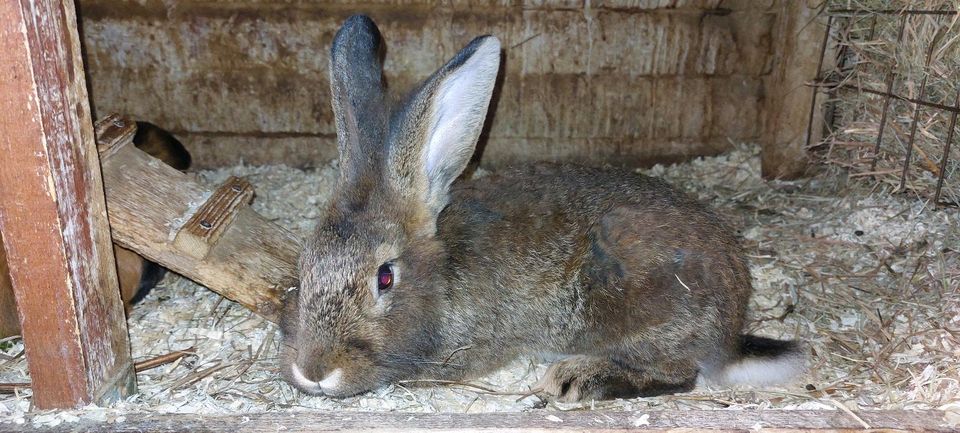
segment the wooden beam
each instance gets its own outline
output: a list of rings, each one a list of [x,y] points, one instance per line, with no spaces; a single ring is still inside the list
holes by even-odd
[[[113,239],[118,244],[197,282],[273,321],[277,321],[287,289],[297,284],[296,264],[301,243],[296,236],[278,225],[263,218],[248,206],[253,194],[252,186],[240,179],[231,179],[216,190],[199,183],[193,178],[153,158],[131,144],[136,129],[134,122],[116,115],[111,115],[97,122],[96,128]]]
[[[788,179],[802,176],[805,172],[809,159],[807,147],[807,132],[811,131],[811,144],[819,141],[823,125],[821,111],[815,104],[811,114],[811,95],[818,90],[805,85],[816,78],[824,36],[826,17],[818,16],[821,0],[777,0],[773,8],[776,14],[773,70],[765,80],[766,94],[765,102],[766,120],[762,142],[762,175],[768,179]],[[814,122],[808,130],[808,124],[812,114]]]
[[[27,353],[29,370],[34,384],[33,405],[38,408],[65,408],[122,397],[134,391],[134,377],[124,314],[119,295],[104,199],[81,58],[74,4],[72,0],[8,0],[0,3],[0,122],[0,225]]]
[[[0,338],[4,338],[10,336],[20,334],[20,329],[16,311],[15,299],[9,275],[9,270],[3,245],[3,241],[2,234],[0,234]]]
[[[430,414],[410,413],[330,412],[276,412],[219,416],[182,414],[129,414],[122,423],[109,424],[88,422],[64,423],[54,428],[32,427],[29,421],[24,425],[0,424],[0,432],[141,432],[146,431],[162,433],[188,432],[235,433],[277,431],[288,433],[310,432],[435,431],[459,432],[478,431],[553,431],[604,432],[637,430],[660,431],[791,432],[827,430],[833,432],[858,431],[870,428],[891,431],[955,431],[944,419],[944,413],[939,411],[862,411],[851,415],[839,410],[810,411],[772,410],[650,410],[646,411],[590,411],[459,414],[445,413]]]

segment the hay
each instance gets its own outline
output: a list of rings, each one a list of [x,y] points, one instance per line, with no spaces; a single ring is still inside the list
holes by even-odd
[[[957,108],[960,85],[960,15],[919,15],[875,14],[870,11],[895,9],[960,11],[960,0],[923,0],[901,1],[857,0],[830,0],[828,10],[850,9],[862,12],[835,14],[833,37],[840,70],[824,70],[824,79],[832,86],[841,84],[847,87],[830,87],[826,113],[833,116],[832,129],[823,141],[814,145],[825,162],[848,169],[854,177],[898,188],[912,133],[915,137],[904,189],[922,197],[933,197],[951,121],[951,112],[924,106],[917,112],[915,103],[891,97],[886,114],[885,127],[876,160],[873,156],[880,129],[885,97],[868,91],[887,92],[890,70],[894,77],[891,93],[910,99],[919,99]],[[941,201],[960,204],[960,136],[955,135],[945,172]]]
[[[843,185],[843,175],[829,174],[802,182],[763,182],[756,148],[741,146],[731,154],[648,170],[716,205],[739,228],[752,263],[756,286],[749,331],[775,337],[798,338],[810,344],[810,374],[783,388],[710,389],[702,385],[691,393],[662,397],[562,405],[526,393],[546,367],[526,358],[484,378],[463,383],[400,383],[342,401],[301,395],[280,379],[277,366],[279,335],[275,326],[251,315],[247,310],[181,277],[169,276],[131,313],[130,330],[134,358],[139,361],[193,347],[197,353],[138,374],[140,394],[112,407],[28,414],[30,391],[0,397],[0,421],[49,425],[83,418],[120,423],[128,414],[173,412],[215,414],[314,409],[345,411],[465,412],[593,409],[642,410],[693,408],[878,409],[960,407],[957,358],[960,347],[960,214],[954,209],[935,211],[925,202],[855,183]],[[310,230],[337,174],[334,165],[307,172],[282,166],[240,167],[200,173],[201,178],[214,184],[233,174],[247,177],[257,187],[256,211],[303,235]],[[27,381],[22,342],[13,338],[0,352],[0,382]]]

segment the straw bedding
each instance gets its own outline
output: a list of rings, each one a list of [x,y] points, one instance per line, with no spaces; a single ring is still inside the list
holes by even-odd
[[[960,14],[932,15],[870,14],[871,10],[891,10],[960,11],[960,0],[830,0],[827,9],[855,10],[860,12],[838,14],[834,17],[830,48],[825,59],[823,77],[828,98],[821,98],[828,116],[829,131],[825,140],[812,145],[826,162],[851,170],[854,176],[870,176],[879,182],[899,186],[904,164],[909,152],[909,162],[904,189],[919,196],[930,197],[934,195],[940,172],[945,173],[940,200],[956,205],[960,204],[960,136],[953,135],[949,159],[943,160],[945,144],[950,135],[952,112],[928,106],[919,107],[909,100],[922,100],[950,107],[960,107]],[[889,98],[872,92],[888,91],[903,98]],[[879,140],[879,152],[874,153]]]
[[[535,360],[522,359],[487,377],[462,383],[400,383],[343,401],[301,395],[279,379],[277,357],[280,336],[276,327],[210,291],[176,275],[170,275],[132,312],[129,322],[134,358],[138,361],[191,347],[195,354],[138,374],[139,394],[112,407],[29,414],[30,390],[0,396],[0,421],[51,425],[83,418],[120,422],[132,412],[242,413],[281,410],[455,412],[610,409],[621,410],[654,410],[660,408],[745,409],[749,408],[832,409],[953,408],[960,411],[959,365],[960,339],[960,214],[954,209],[934,210],[928,202],[909,195],[891,194],[887,184],[850,181],[840,170],[825,170],[807,181],[770,183],[760,180],[757,148],[741,146],[729,154],[648,170],[716,206],[740,229],[756,282],[749,331],[772,337],[801,339],[809,346],[809,374],[782,388],[709,389],[700,385],[693,393],[653,398],[562,405],[526,392],[546,368]],[[203,180],[216,184],[230,175],[246,176],[257,187],[255,210],[300,234],[309,233],[336,177],[335,165],[307,171],[280,166],[260,167],[241,166],[198,174]],[[0,382],[28,381],[22,342],[14,337],[0,344]]]

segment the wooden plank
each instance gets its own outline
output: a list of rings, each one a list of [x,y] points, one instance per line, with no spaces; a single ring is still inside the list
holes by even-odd
[[[390,0],[373,3],[296,2],[282,7],[264,1],[212,2],[204,0],[180,0],[172,10],[161,1],[125,2],[95,0],[84,2],[85,38],[96,105],[141,116],[176,132],[193,154],[196,168],[212,168],[241,163],[316,166],[336,158],[336,139],[327,78],[330,40],[347,16],[361,10],[376,19],[390,48],[384,68],[392,90],[402,93],[434,71],[475,35],[493,33],[504,43],[503,79],[486,134],[492,139],[482,164],[500,166],[543,159],[543,152],[523,146],[523,140],[552,140],[548,148],[566,161],[598,165],[626,160],[646,163],[704,154],[703,140],[728,151],[734,142],[758,142],[766,122],[764,81],[770,70],[781,35],[773,30],[780,17],[769,10],[773,0],[677,0],[593,2],[585,9],[583,1],[461,1],[439,5],[425,1]]]
[[[705,431],[750,432],[831,431],[836,432],[865,430],[864,423],[872,428],[890,431],[956,431],[945,422],[943,411],[864,411],[855,413],[856,418],[837,410],[815,411],[765,410],[651,410],[630,412],[594,411],[460,414],[440,413],[436,414],[341,412],[277,412],[220,416],[180,414],[130,414],[123,423],[101,424],[87,422],[65,423],[53,428],[31,427],[29,421],[23,426],[0,424],[0,432],[141,432],[146,431],[163,433],[184,432],[213,432],[236,433],[270,431],[282,431],[286,433],[310,432],[433,431],[463,432],[476,431],[557,431],[604,432],[638,430],[659,431]]]
[[[97,155],[95,150],[73,1],[24,0],[0,2],[0,91],[0,156],[0,223],[34,388],[33,405],[38,408],[70,407],[122,397],[134,392],[134,377],[124,315],[118,289]]]
[[[3,241],[2,234],[0,234],[0,338],[2,338],[14,335],[19,335],[20,329],[16,311],[15,299],[9,275],[9,270],[3,245]]]
[[[813,90],[805,85],[816,78],[821,44],[825,29],[825,17],[818,17],[821,4],[820,0],[778,0],[775,8],[778,17],[776,34],[780,35],[774,50],[776,56],[773,70],[767,79],[766,129],[762,142],[762,175],[768,179],[788,179],[803,176],[810,159],[807,154],[806,142],[811,103],[810,96]],[[822,117],[817,111],[813,132],[822,131]],[[811,143],[819,141],[820,134],[814,133]]]
[[[175,242],[177,234],[198,214],[197,224],[204,219],[204,203],[219,202],[212,191],[189,176],[151,157],[131,144],[133,123],[114,115],[97,122],[99,148],[102,154],[102,167],[112,233],[115,242],[205,286],[273,321],[277,321],[286,289],[296,284],[296,261],[299,254],[299,239],[287,230],[263,218],[246,205],[252,190],[238,183],[225,186],[238,204],[221,208],[234,215],[232,223],[223,225],[223,232],[202,256]],[[233,187],[240,185],[240,192],[233,191]],[[211,212],[216,213],[218,208],[214,205]]]
[[[208,199],[180,229],[175,238],[174,242],[177,247],[195,258],[200,259],[206,257],[210,250],[219,240],[225,231],[234,221],[241,207],[249,205],[253,198],[254,193],[252,185],[245,180],[232,175],[228,180],[218,187]]]

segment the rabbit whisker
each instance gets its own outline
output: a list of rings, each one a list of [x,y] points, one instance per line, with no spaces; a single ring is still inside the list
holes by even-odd
[[[462,346],[458,348],[453,350],[444,360],[441,365],[445,365],[451,360],[454,355],[460,352],[472,349],[472,345],[468,345],[466,346]]]

